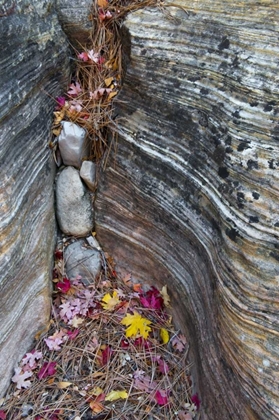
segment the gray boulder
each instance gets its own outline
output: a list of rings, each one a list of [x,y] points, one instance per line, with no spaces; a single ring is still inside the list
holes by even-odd
[[[93,215],[92,198],[82,182],[80,178],[78,170],[72,167],[67,167],[62,170],[58,176],[56,184],[56,213],[59,226],[62,232],[70,236],[83,237],[93,230]]]
[[[69,245],[66,249],[64,253],[65,263],[65,267],[67,275],[70,279],[72,279],[79,275],[85,283],[92,283],[96,277],[99,273],[101,268],[101,256],[99,251],[95,247],[94,249],[88,246],[83,240],[79,240]]]
[[[92,191],[94,191],[96,188],[96,164],[91,161],[83,161],[80,170],[80,176],[86,184],[88,188]]]
[[[61,121],[62,130],[58,138],[58,143],[60,152],[64,165],[72,166],[80,168],[83,158],[87,157],[89,150],[89,144],[86,140],[86,131],[81,127],[71,122],[67,121]]]

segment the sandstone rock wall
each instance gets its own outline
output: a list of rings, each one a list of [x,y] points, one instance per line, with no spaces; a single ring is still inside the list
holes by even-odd
[[[0,320],[1,324],[0,343],[0,395],[5,391],[17,362],[30,347],[37,332],[46,326],[50,312],[50,277],[55,236],[53,185],[55,168],[51,154],[47,146],[55,103],[53,99],[61,93],[61,87],[68,83],[69,71],[69,56],[68,43],[57,18],[53,2],[23,0],[14,2],[10,1],[0,1],[0,121],[1,125],[0,138],[0,155],[1,169],[0,192],[0,242],[1,246],[0,279]]]
[[[176,7],[169,7],[164,14],[154,9],[142,10],[129,16],[126,23],[131,35],[131,57],[124,85],[116,111],[119,115],[117,152],[111,152],[109,161],[99,183],[96,222],[99,241],[115,258],[119,265],[125,261],[123,268],[139,278],[162,285],[168,285],[178,321],[190,339],[196,389],[202,394],[203,419],[279,419],[278,381],[279,377],[278,268],[279,255],[278,172],[279,163],[278,84],[278,4],[273,1],[199,1],[177,0]]]

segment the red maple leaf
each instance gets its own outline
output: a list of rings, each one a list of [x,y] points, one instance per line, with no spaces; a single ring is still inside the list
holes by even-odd
[[[72,340],[76,338],[79,333],[79,329],[74,329],[76,330],[71,331],[73,330],[69,330],[68,329],[67,334],[70,340]]]
[[[107,346],[106,347],[102,352],[102,366],[106,365],[110,360],[111,356],[113,352],[114,351],[110,348],[112,347]]]
[[[164,306],[164,301],[158,289],[157,289],[153,286],[150,290],[140,296],[140,301],[143,306],[147,308],[158,310],[162,310]]]
[[[6,418],[6,413],[2,410],[0,410],[0,418],[1,420],[5,420]]]
[[[156,401],[159,405],[163,406],[168,404],[168,401],[167,392],[163,390],[157,390],[154,397]]]
[[[143,347],[147,350],[149,350],[151,348],[151,344],[149,340],[142,338],[144,337],[139,337],[137,338],[136,338],[134,342],[135,346],[143,348]]]
[[[62,282],[58,282],[56,286],[58,287],[56,288],[62,292],[62,293],[66,294],[69,290],[71,287],[71,283],[69,279],[65,277]]]
[[[42,367],[39,371],[38,373],[38,377],[40,380],[45,378],[49,376],[53,376],[56,372],[56,362],[44,362],[43,366]]]
[[[199,398],[197,393],[195,394],[191,397],[192,402],[196,405],[198,411],[201,403],[201,402]]]

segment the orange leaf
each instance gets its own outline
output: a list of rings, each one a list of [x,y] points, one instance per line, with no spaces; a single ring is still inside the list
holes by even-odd
[[[98,0],[97,3],[100,8],[104,8],[108,5],[108,1],[106,0]]]
[[[104,406],[99,402],[95,401],[91,401],[89,405],[93,412],[98,414],[99,413],[103,411],[104,410]]]
[[[141,284],[139,283],[133,285],[133,290],[136,292],[141,292]]]

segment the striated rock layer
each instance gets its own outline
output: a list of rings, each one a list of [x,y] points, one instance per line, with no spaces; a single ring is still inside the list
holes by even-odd
[[[190,1],[178,0],[176,4],[186,9],[170,7],[163,14],[154,9],[143,10],[129,16],[126,23],[131,35],[131,56],[123,90],[117,108],[119,118],[117,152],[111,152],[107,166],[101,177],[96,203],[96,228],[99,241],[115,258],[118,264],[138,278],[160,285],[167,284],[175,309],[177,321],[189,337],[195,385],[202,398],[202,419],[279,419],[279,298],[278,247],[279,208],[278,169],[279,165],[278,76],[278,18],[279,10],[276,2],[217,0]]]
[[[22,0],[17,2],[7,1],[0,1],[0,77],[1,81],[0,96],[0,155],[1,169],[0,192],[0,242],[1,246],[0,265],[0,394],[4,393],[17,363],[32,344],[35,334],[46,326],[50,312],[50,277],[55,234],[53,189],[54,173],[54,163],[47,146],[55,103],[54,98],[61,93],[61,84],[65,85],[69,76],[68,65],[68,44],[54,11],[52,2]]]

